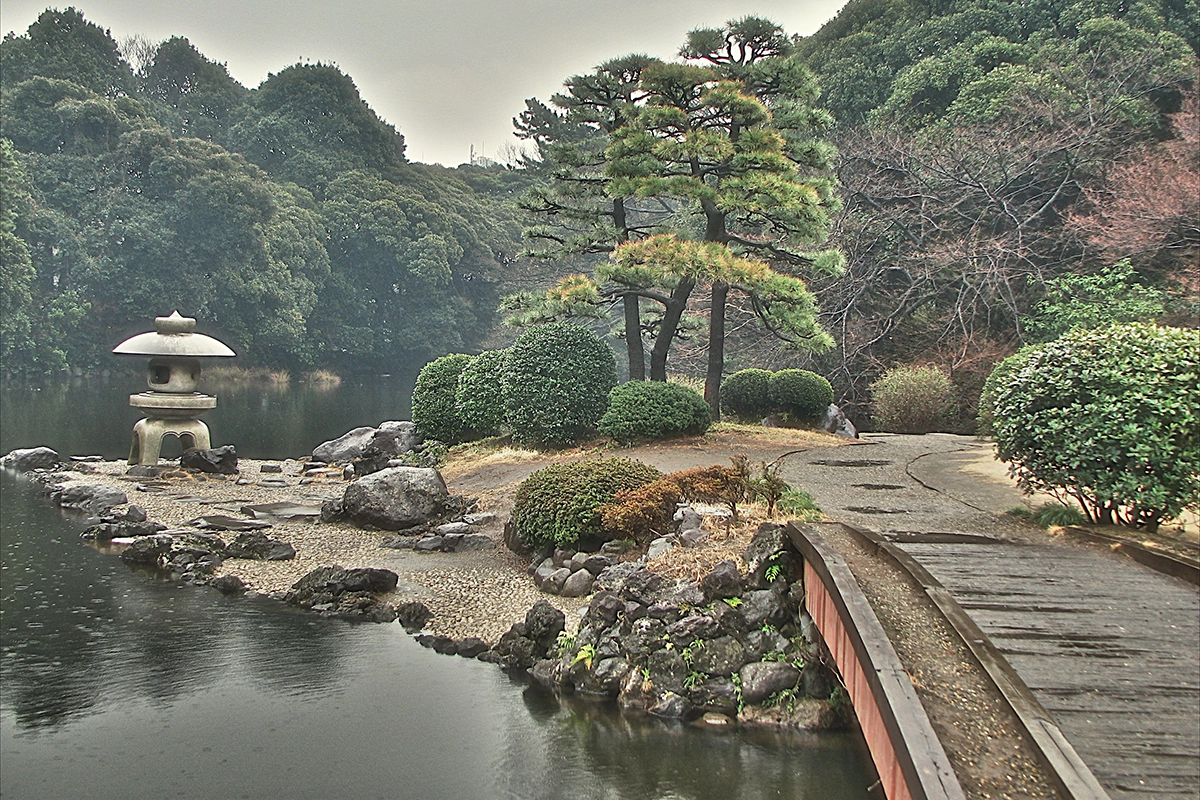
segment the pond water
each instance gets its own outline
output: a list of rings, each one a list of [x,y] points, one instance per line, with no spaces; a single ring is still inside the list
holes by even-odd
[[[815,734],[715,733],[643,718],[620,717],[610,706],[561,702],[486,663],[438,655],[419,646],[397,625],[354,624],[319,618],[262,598],[227,598],[212,590],[185,586],[154,573],[130,570],[119,559],[80,542],[84,521],[47,505],[23,479],[0,474],[0,792],[4,797],[387,798],[866,798],[875,777],[859,733]],[[336,390],[221,390],[219,407],[208,416],[215,444],[233,442],[243,458],[295,457],[352,427],[406,417],[411,381],[379,381],[367,386],[344,385]],[[39,391],[0,389],[0,451],[45,444],[67,454],[125,455],[135,415],[124,404],[137,383],[86,381]]]

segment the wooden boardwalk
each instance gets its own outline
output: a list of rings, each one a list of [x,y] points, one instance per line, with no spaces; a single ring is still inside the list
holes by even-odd
[[[1200,798],[1200,596],[1191,586],[1118,556],[1051,545],[907,542],[900,545],[944,584],[1001,651],[1059,725],[1089,767],[1113,797]]]

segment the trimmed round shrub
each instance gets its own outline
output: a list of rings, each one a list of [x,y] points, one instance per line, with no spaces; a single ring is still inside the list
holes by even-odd
[[[455,399],[456,411],[462,423],[480,436],[493,436],[499,433],[505,419],[505,410],[502,383],[503,371],[508,354],[508,350],[489,350],[481,353],[468,363],[459,375]]]
[[[769,391],[769,385],[772,374],[769,370],[752,368],[734,372],[723,380],[719,392],[720,405],[722,413],[744,421],[758,421],[770,414],[772,409]]]
[[[523,333],[512,346],[503,371],[503,390],[507,420],[518,442],[552,447],[570,444],[588,436],[606,409],[609,393],[617,381],[615,357],[606,343],[586,329],[570,323],[554,323],[530,329]]]
[[[643,486],[662,476],[655,468],[630,459],[610,458],[552,465],[532,473],[518,488],[510,521],[521,541],[535,552],[554,547],[575,547],[583,540],[601,541],[604,537],[604,530],[598,508],[613,502],[618,492]]]
[[[466,354],[450,354],[436,359],[426,364],[419,373],[412,396],[412,420],[424,438],[452,444],[471,439],[473,433],[464,423],[457,411],[456,398],[459,376],[474,357]]]
[[[828,380],[810,371],[797,369],[787,369],[771,374],[768,386],[768,393],[774,411],[784,413],[797,420],[811,422],[820,419],[833,401],[833,390]]]
[[[1028,345],[1017,353],[996,363],[982,386],[978,403],[976,425],[976,434],[982,437],[991,436],[993,432],[992,423],[992,410],[997,392],[1006,386],[1011,376],[1027,357],[1029,351],[1040,345]]]
[[[1134,323],[1091,331],[1074,331],[1059,339],[1019,353],[1016,362],[1006,361],[999,366],[1009,373],[995,389],[989,412],[998,454],[1025,491],[1047,491],[1078,503],[1090,521],[1153,529],[1187,509],[1200,507],[1200,331]]]
[[[623,444],[629,444],[638,439],[660,439],[687,434],[703,434],[711,424],[711,411],[702,396],[693,390],[680,384],[655,381],[631,381],[613,388],[609,395],[608,407],[596,426],[599,431]]]
[[[878,429],[883,431],[918,434],[947,429],[948,417],[953,414],[955,407],[953,385],[948,375],[935,366],[900,366],[889,370],[871,385],[873,418]]]

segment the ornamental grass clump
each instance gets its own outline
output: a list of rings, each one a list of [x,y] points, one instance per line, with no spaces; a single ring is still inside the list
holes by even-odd
[[[554,323],[526,330],[511,347],[502,372],[502,385],[506,418],[516,441],[526,444],[554,447],[569,445],[591,434],[607,407],[609,393],[617,381],[615,357],[607,344],[585,328],[569,323]]]
[[[1153,530],[1163,521],[1177,517],[1183,510],[1200,507],[1200,331],[1135,323],[1091,331],[1076,330],[1054,341],[1024,350],[998,367],[1008,374],[993,383],[989,412],[998,455],[1026,492],[1046,491],[1079,504],[1089,522],[1114,523]]]
[[[459,376],[475,357],[463,354],[450,354],[436,359],[426,364],[419,373],[411,400],[412,420],[424,438],[452,444],[473,439],[475,434],[459,415],[456,403]]]
[[[947,429],[949,417],[955,410],[954,390],[950,377],[939,368],[932,366],[900,366],[889,370],[871,385],[873,400],[873,418],[879,430],[898,433],[920,434]]]
[[[597,424],[597,429],[623,445],[642,439],[656,440],[678,436],[703,434],[711,424],[711,413],[702,396],[692,389],[676,383],[631,381],[614,388],[609,395],[608,408]]]
[[[554,547],[577,547],[581,544],[595,545],[607,538],[599,512],[600,507],[613,501],[619,492],[643,486],[662,476],[657,469],[630,459],[611,458],[552,465],[532,473],[518,488],[510,521],[521,541],[531,550],[539,551]]]

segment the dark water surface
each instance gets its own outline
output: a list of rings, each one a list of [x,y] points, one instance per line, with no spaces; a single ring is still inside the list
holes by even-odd
[[[396,625],[358,625],[319,618],[262,598],[233,599],[130,568],[77,538],[85,523],[45,504],[23,480],[0,474],[0,793],[5,798],[469,798],[864,798],[875,777],[858,733],[782,736],[714,733],[641,719],[622,718],[606,706],[565,705],[481,662],[442,656],[420,647]],[[349,428],[407,416],[407,398],[382,382],[370,387],[342,387],[335,392],[243,390],[225,395],[209,419],[216,443],[234,442],[243,457],[294,457]],[[126,395],[140,386],[106,388],[113,401],[88,382],[39,392],[3,388],[0,398],[0,451],[43,443],[68,454],[125,455],[134,414],[127,414]]]

